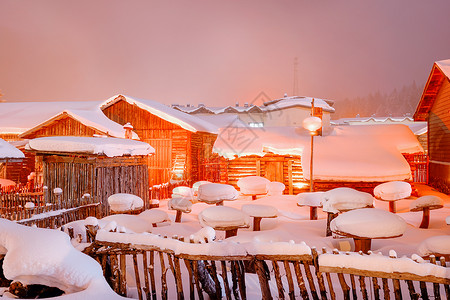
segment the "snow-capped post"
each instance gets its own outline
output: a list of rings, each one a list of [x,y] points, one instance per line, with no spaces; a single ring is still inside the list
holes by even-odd
[[[128,139],[132,139],[132,134],[133,126],[129,123],[125,123],[127,124],[123,125],[123,129],[125,130],[125,138]]]
[[[57,209],[61,209],[62,208],[61,197],[62,193],[62,189],[58,187],[55,187],[53,191],[57,199],[56,203],[57,205]]]
[[[421,223],[419,227],[424,229],[428,228],[429,224],[430,216],[430,210],[438,209],[443,208],[443,201],[440,197],[433,195],[428,195],[418,198],[410,203],[410,211],[412,212],[423,211],[423,215]]]
[[[310,192],[314,192],[313,171],[313,148],[314,136],[318,134],[318,130],[322,127],[322,120],[318,117],[313,116],[314,106],[314,99],[312,99],[311,106],[312,104],[311,116],[303,120],[303,128],[304,128],[310,132],[311,138],[311,147],[310,168]]]

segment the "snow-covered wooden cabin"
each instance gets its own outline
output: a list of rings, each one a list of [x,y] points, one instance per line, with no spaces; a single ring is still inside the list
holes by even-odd
[[[422,148],[412,132],[406,125],[372,125],[356,126],[336,126],[326,134],[314,137],[314,149],[313,176],[317,189],[327,189],[339,186],[349,186],[362,190],[372,192],[374,186],[382,182],[394,180],[412,180],[411,169],[403,154],[423,152]],[[294,194],[309,189],[310,160],[311,154],[310,135],[304,128],[295,127],[251,128],[250,127],[221,129],[213,150],[226,160],[221,163],[222,172],[228,175],[220,179],[234,185],[238,179],[245,176],[254,175],[263,176],[270,180],[283,182],[287,187],[286,192]]]
[[[63,136],[54,136],[50,137],[43,137],[30,140],[27,145],[27,150],[36,153],[43,163],[43,184],[48,187],[50,202],[55,203],[54,188],[62,188],[62,202],[66,207],[78,203],[85,193],[90,194],[94,202],[100,202],[103,214],[108,214],[107,198],[111,195],[117,193],[127,193],[140,196],[146,204],[149,197],[148,174],[146,162],[147,156],[154,153],[154,149],[149,144],[135,140],[106,137],[85,137]]]
[[[430,159],[429,164],[429,181],[437,186],[446,186],[447,192],[450,188],[450,59],[439,61],[434,63],[423,92],[415,112],[414,117],[414,121],[427,121],[428,125],[428,154]]]
[[[67,109],[57,113],[46,120],[36,124],[31,128],[22,133],[17,137],[27,140],[41,137],[58,136],[74,136],[83,137],[104,136],[109,137],[124,138],[126,130],[119,124],[112,121],[105,116],[97,107],[91,110],[71,110]],[[42,183],[42,156],[37,156],[35,165],[36,181],[38,183]],[[139,139],[136,133],[132,132],[132,139]],[[25,155],[32,155],[34,154],[29,152]]]
[[[141,140],[150,144],[155,148],[155,155],[148,158],[149,177],[150,185],[165,183],[171,180],[183,180],[194,181],[198,180],[199,162],[211,155],[214,142],[218,131],[217,127],[196,117],[174,109],[155,101],[137,99],[122,95],[117,95],[104,102],[101,106],[103,113],[112,120],[120,124],[131,123],[133,129],[139,136]]]

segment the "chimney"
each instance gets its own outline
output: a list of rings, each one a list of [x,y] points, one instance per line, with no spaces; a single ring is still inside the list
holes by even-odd
[[[288,94],[286,92],[284,95],[284,98],[287,98],[288,96]]]
[[[239,107],[239,102],[236,102],[235,105],[235,107]]]
[[[128,139],[132,139],[132,134],[133,126],[129,123],[125,123],[127,124],[123,125],[123,129],[125,129],[125,138]]]
[[[247,108],[249,106],[248,102],[246,102],[243,104],[245,105],[243,106]]]

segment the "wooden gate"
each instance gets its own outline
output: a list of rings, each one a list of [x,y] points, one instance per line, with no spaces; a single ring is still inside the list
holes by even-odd
[[[421,153],[417,153],[413,154],[404,154],[405,159],[407,160],[410,165],[413,179],[413,182],[418,183],[423,183],[428,184],[429,178],[429,156],[425,154]]]

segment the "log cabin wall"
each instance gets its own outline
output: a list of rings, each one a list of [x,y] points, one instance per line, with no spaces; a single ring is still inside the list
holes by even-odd
[[[168,182],[172,179],[179,180],[195,181],[198,177],[198,163],[199,159],[206,155],[204,150],[202,149],[203,145],[211,145],[206,152],[211,153],[212,149],[212,145],[216,138],[216,134],[202,133],[193,133],[184,129],[178,125],[167,121],[135,105],[130,104],[124,100],[121,100],[103,109],[103,113],[112,120],[122,125],[128,122],[132,123],[133,129],[139,136],[141,140],[148,143],[155,148],[155,154],[148,159],[149,182],[150,186]]]
[[[62,189],[63,193],[61,199],[64,207],[72,207],[77,206],[83,195],[89,193],[95,202],[100,202],[102,215],[109,214],[109,208],[107,204],[107,198],[111,195],[117,193],[128,193],[136,195],[142,198],[146,204],[149,198],[148,175],[145,157],[117,157],[111,158],[107,157],[85,156],[43,155],[44,185],[48,187],[48,194],[51,204],[56,202],[55,196],[53,192],[54,188],[58,187]]]
[[[30,139],[42,137],[55,136],[82,136],[91,137],[95,134],[104,134],[99,131],[85,125],[69,116],[66,116],[49,124],[48,126],[44,126],[41,128],[23,137],[23,138]]]
[[[209,161],[213,156],[212,150],[214,143],[217,139],[217,135],[208,133],[201,132],[191,133],[190,144],[191,149],[190,152],[190,160],[188,166],[191,168],[187,168],[190,170],[189,179],[190,177],[192,182],[201,180],[200,175],[200,165],[205,161]]]
[[[3,176],[1,173],[0,176],[1,178],[5,178],[24,185],[28,182],[28,176],[31,172],[35,172],[35,154],[31,153],[25,152],[25,157],[22,161],[16,162],[6,162],[3,167]]]
[[[247,156],[229,160],[227,165],[228,179],[228,183],[236,187],[238,179],[248,176],[261,176],[273,181],[278,181],[283,183],[286,185],[285,194],[296,194],[302,191],[302,183],[304,182],[302,166],[301,165],[301,158],[298,156],[284,156],[272,154],[267,154],[263,157],[255,156]]]
[[[437,95],[431,110],[428,116],[428,146],[430,161],[429,174],[430,178],[430,182],[436,182],[445,185],[450,189],[450,106],[450,81],[446,78],[443,82]]]

